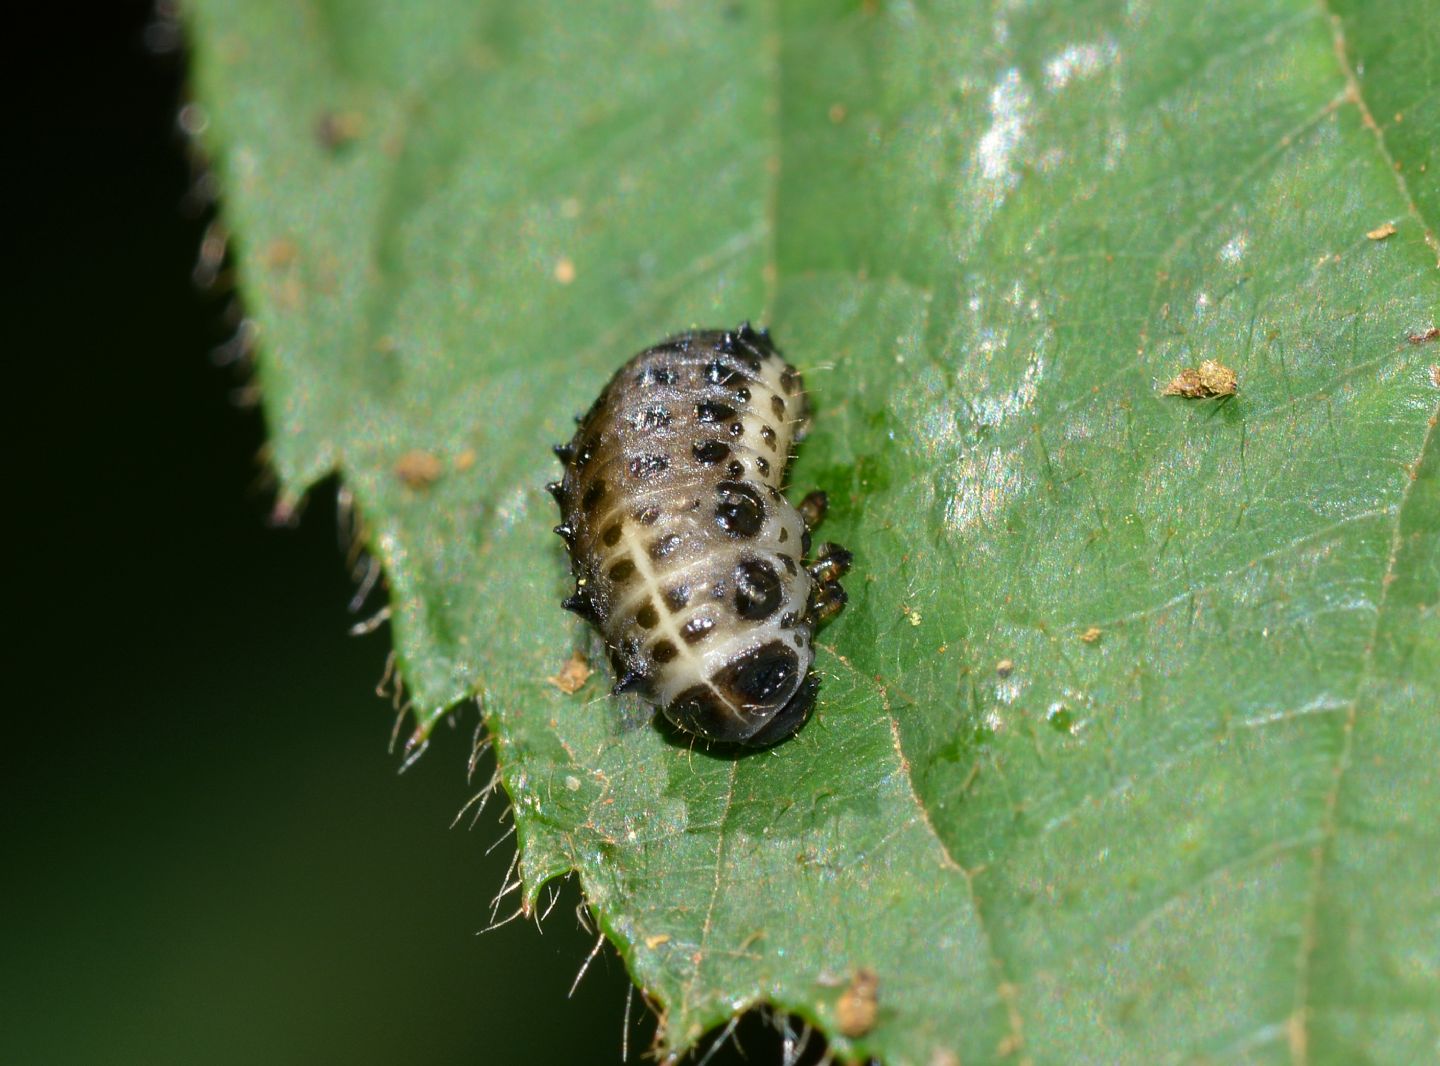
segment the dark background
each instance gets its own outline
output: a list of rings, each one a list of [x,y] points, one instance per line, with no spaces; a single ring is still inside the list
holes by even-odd
[[[11,91],[7,170],[16,181],[6,227],[10,466],[21,483],[7,511],[10,570],[21,590],[12,612],[4,766],[0,1061],[11,1063],[619,1062],[628,981],[608,946],[569,1000],[565,994],[594,940],[578,927],[570,885],[542,929],[522,920],[479,937],[513,854],[513,839],[484,854],[503,832],[494,803],[474,831],[448,826],[473,789],[464,779],[476,714],[468,708],[405,775],[387,748],[393,711],[373,693],[387,657],[388,633],[349,638],[351,583],[338,543],[334,484],[317,489],[296,529],[269,528],[260,413],[236,405],[244,373],[216,366],[210,354],[233,333],[232,292],[198,289],[191,278],[208,215],[186,196],[195,179],[175,117],[183,96],[183,53],[159,51],[149,3],[32,6],[50,24],[12,29],[12,47],[57,43],[66,58]],[[779,1043],[754,1018],[741,1028],[751,1062],[779,1062]],[[636,998],[630,1060],[640,1062],[654,1028]]]

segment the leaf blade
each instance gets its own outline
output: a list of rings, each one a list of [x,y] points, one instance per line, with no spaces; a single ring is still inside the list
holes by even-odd
[[[1434,386],[1412,332],[1432,325],[1437,292],[1429,184],[1396,182],[1394,162],[1418,172],[1440,129],[1427,104],[1435,74],[1407,60],[1436,24],[1397,4],[1377,20],[1290,3],[1130,10],[1102,2],[988,14],[958,8],[869,10],[812,2],[694,13],[427,4],[424,23],[386,23],[382,5],[196,5],[202,96],[213,107],[231,218],[246,241],[247,297],[265,329],[262,374],[281,473],[292,492],[337,465],[355,491],[389,578],[398,650],[425,731],[456,700],[481,695],[516,811],[527,894],[571,868],[639,981],[666,1009],[665,1038],[681,1047],[740,1005],[767,1000],[823,1025],[840,1047],[920,1063],[952,1050],[964,1060],[1238,1056],[1401,1059],[1435,1039],[1440,969],[1424,937],[1440,908],[1424,880],[1427,706],[1440,701],[1435,662]],[[600,677],[569,699],[544,684],[581,633],[548,606],[563,586],[539,458],[621,356],[680,325],[752,318],[763,305],[808,376],[821,412],[794,479],[831,490],[833,534],[858,552],[849,611],[824,638],[822,714],[792,743],[741,763],[671,747],[637,708],[599,699]],[[1209,357],[1240,371],[1240,398],[1223,406],[1161,399],[1158,384]],[[847,1042],[834,1013],[848,975],[863,966],[880,974],[878,1027]],[[1365,58],[1364,102],[1418,98],[1402,122],[1383,125],[1358,107],[1348,38]],[[396,457],[418,446],[443,457],[443,475],[423,492],[394,477]],[[359,109],[367,132],[345,145],[314,137],[318,119]],[[1391,868],[1411,875],[1378,906],[1371,886]],[[1378,244],[1363,233],[1389,218],[1399,232]],[[276,267],[277,241],[299,253]]]

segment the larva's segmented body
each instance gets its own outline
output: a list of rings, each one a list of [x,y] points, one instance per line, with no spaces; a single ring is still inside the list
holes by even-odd
[[[797,511],[780,492],[794,443],[806,428],[806,398],[800,374],[782,358],[767,334],[745,325],[736,330],[683,333],[638,354],[617,372],[582,420],[572,441],[555,449],[565,465],[564,478],[550,486],[562,510],[559,532],[569,547],[577,588],[565,605],[593,623],[604,638],[619,678],[615,691],[632,691],[655,703],[680,728],[708,739],[756,745],[772,744],[798,730],[813,708],[819,684],[812,671],[814,629],[843,608],[845,596],[838,579],[849,566],[849,552],[826,544],[815,562],[806,565],[812,527],[823,513],[824,495],[814,492]]]

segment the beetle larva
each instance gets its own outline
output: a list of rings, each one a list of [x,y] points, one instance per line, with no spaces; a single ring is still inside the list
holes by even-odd
[[[784,360],[765,332],[745,324],[735,329],[683,332],[635,356],[618,371],[583,418],[572,441],[554,449],[566,467],[562,480],[549,485],[563,516],[556,530],[567,542],[577,587],[564,606],[590,621],[604,638],[618,677],[615,692],[635,692],[657,705],[675,726],[706,739],[758,746],[774,744],[800,728],[815,705],[819,682],[813,671],[815,629],[843,609],[846,597],[838,579],[849,569],[850,552],[828,543],[809,564],[810,530],[824,514],[825,494],[813,492],[797,509],[780,493],[792,448],[807,426],[807,402],[800,374]]]

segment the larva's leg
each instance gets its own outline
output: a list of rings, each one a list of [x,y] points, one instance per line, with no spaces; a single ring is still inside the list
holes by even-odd
[[[817,584],[821,586],[835,582],[849,570],[853,560],[853,553],[833,543],[826,543],[821,545],[815,561],[808,565],[807,569]]]
[[[839,580],[849,569],[853,560],[852,553],[836,544],[826,543],[820,546],[817,558],[806,567],[815,582],[809,601],[809,615],[816,627],[822,626],[839,614],[846,604],[847,596]]]
[[[847,595],[838,581],[833,580],[815,586],[810,596],[809,615],[816,628],[823,626],[839,614],[846,605]]]
[[[797,508],[808,530],[814,531],[823,521],[828,509],[828,496],[824,491],[816,490],[806,495],[799,504]]]

